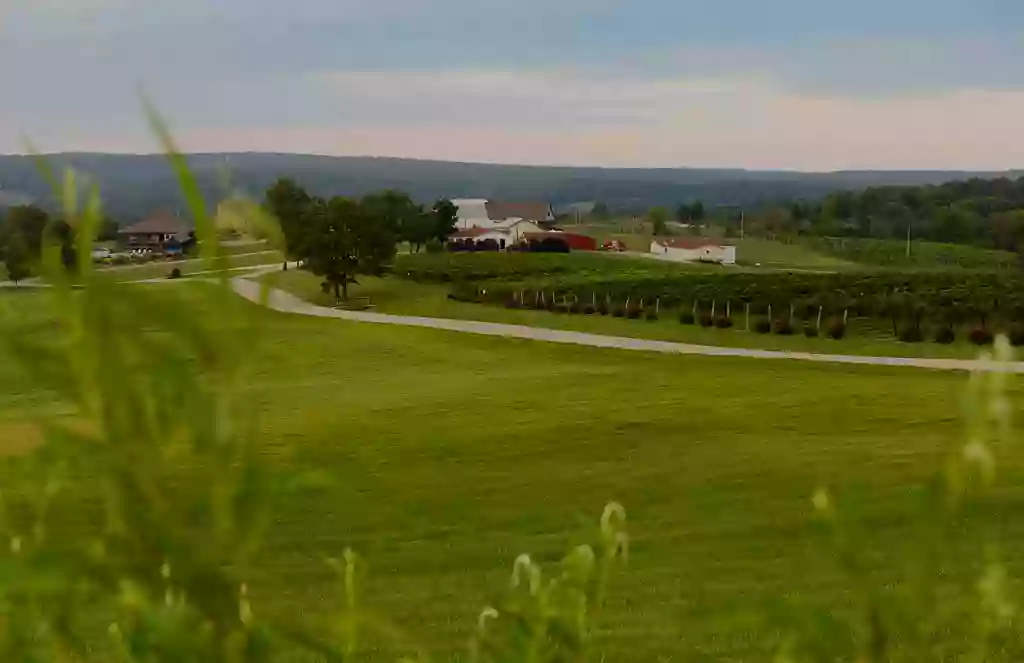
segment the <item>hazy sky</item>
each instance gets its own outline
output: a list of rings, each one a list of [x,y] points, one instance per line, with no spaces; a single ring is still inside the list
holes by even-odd
[[[758,168],[1024,168],[1024,3],[1019,0],[205,0],[0,0],[0,152],[21,152],[27,135],[44,150],[151,151],[154,147],[141,120],[137,91],[141,84],[168,117],[182,145],[191,151],[275,151],[402,156],[497,162],[639,166],[736,166]]]

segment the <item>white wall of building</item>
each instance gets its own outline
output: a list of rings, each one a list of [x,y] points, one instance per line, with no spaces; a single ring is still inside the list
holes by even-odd
[[[654,240],[651,245],[651,253],[656,254],[667,260],[682,262],[695,262],[699,261],[712,262],[728,265],[736,264],[736,246],[709,245],[693,248],[674,247],[668,244],[663,244]]]
[[[458,209],[457,221],[456,225],[457,229],[463,230],[477,227],[482,228],[489,228],[494,226],[488,216],[485,199],[455,199],[451,201]]]

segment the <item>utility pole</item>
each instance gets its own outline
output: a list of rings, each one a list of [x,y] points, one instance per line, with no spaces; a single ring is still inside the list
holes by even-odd
[[[745,239],[745,211],[741,206],[741,240]]]

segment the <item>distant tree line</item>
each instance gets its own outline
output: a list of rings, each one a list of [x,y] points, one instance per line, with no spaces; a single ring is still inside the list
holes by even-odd
[[[323,278],[325,290],[333,291],[336,299],[347,299],[349,285],[357,283],[356,277],[360,275],[380,275],[386,272],[395,254],[398,242],[408,242],[411,251],[418,252],[428,245],[443,243],[455,230],[458,209],[450,200],[440,199],[429,209],[413,202],[407,194],[391,189],[370,194],[358,199],[337,196],[327,199],[311,195],[292,179],[285,178],[277,181],[265,192],[264,205],[279,221],[284,236],[286,257],[302,262],[313,273]]]
[[[831,193],[819,201],[796,200],[781,204],[768,205],[748,216],[748,232],[771,235],[803,235],[887,239],[919,239],[947,243],[972,245],[1018,252],[1024,249],[1024,178],[1014,180],[1002,178],[990,180],[973,179],[936,185],[870,187],[860,192],[848,191]]]

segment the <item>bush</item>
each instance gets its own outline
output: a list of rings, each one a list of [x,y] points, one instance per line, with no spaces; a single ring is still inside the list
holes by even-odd
[[[436,239],[431,239],[426,243],[425,248],[426,252],[430,254],[439,254],[445,252],[445,244],[440,241]]]
[[[1020,346],[1024,345],[1024,324],[1016,323],[1010,327],[1008,334],[1009,341],[1014,346]]]
[[[625,317],[625,308],[622,306],[616,306],[612,309],[611,313],[613,317],[621,318]]]
[[[631,306],[626,311],[626,317],[630,319],[638,319],[641,315],[642,311],[639,307]]]
[[[971,328],[968,334],[968,339],[972,344],[980,346],[988,345],[993,342],[993,335],[990,330],[983,326],[977,326],[972,328]]]
[[[517,299],[513,298],[505,299],[505,308],[510,309],[518,309],[523,308],[521,304]]]
[[[703,327],[713,327],[714,321],[710,313],[706,312],[702,312],[699,316],[699,324]]]
[[[181,278],[182,274],[180,268],[173,268],[168,276],[169,279],[177,279]]]
[[[609,315],[610,311],[608,304],[605,302],[600,302],[597,307],[597,311],[600,315],[605,316]]]
[[[657,321],[659,316],[656,310],[652,308],[647,310],[645,314],[645,319],[649,321]]]
[[[760,334],[767,334],[771,332],[772,326],[770,322],[767,318],[760,318],[754,322],[754,331]]]
[[[803,333],[805,337],[810,338],[815,338],[819,336],[819,332],[817,326],[813,324],[805,324],[803,327]]]
[[[596,313],[597,309],[591,304],[586,304],[582,309],[583,314],[588,315],[592,315]]]
[[[934,339],[936,343],[943,344],[950,344],[954,342],[955,338],[955,333],[952,327],[947,325],[938,328]]]
[[[723,315],[718,315],[714,320],[714,327],[721,329],[727,329],[733,327],[733,322],[730,316]]]
[[[828,321],[826,328],[826,332],[829,338],[836,340],[841,340],[845,337],[846,329],[846,325],[842,318],[834,317]]]
[[[569,304],[567,311],[571,314],[578,314],[582,312],[582,307],[578,301],[574,301]]]
[[[788,319],[780,319],[772,323],[772,329],[775,334],[784,336],[793,335],[794,331],[792,324],[790,323]]]
[[[920,328],[915,325],[909,325],[902,329],[899,334],[899,341],[906,343],[917,343],[924,340],[924,336]]]
[[[690,325],[695,324],[696,320],[692,312],[690,311],[686,311],[681,313],[679,319],[681,324],[685,324]]]

